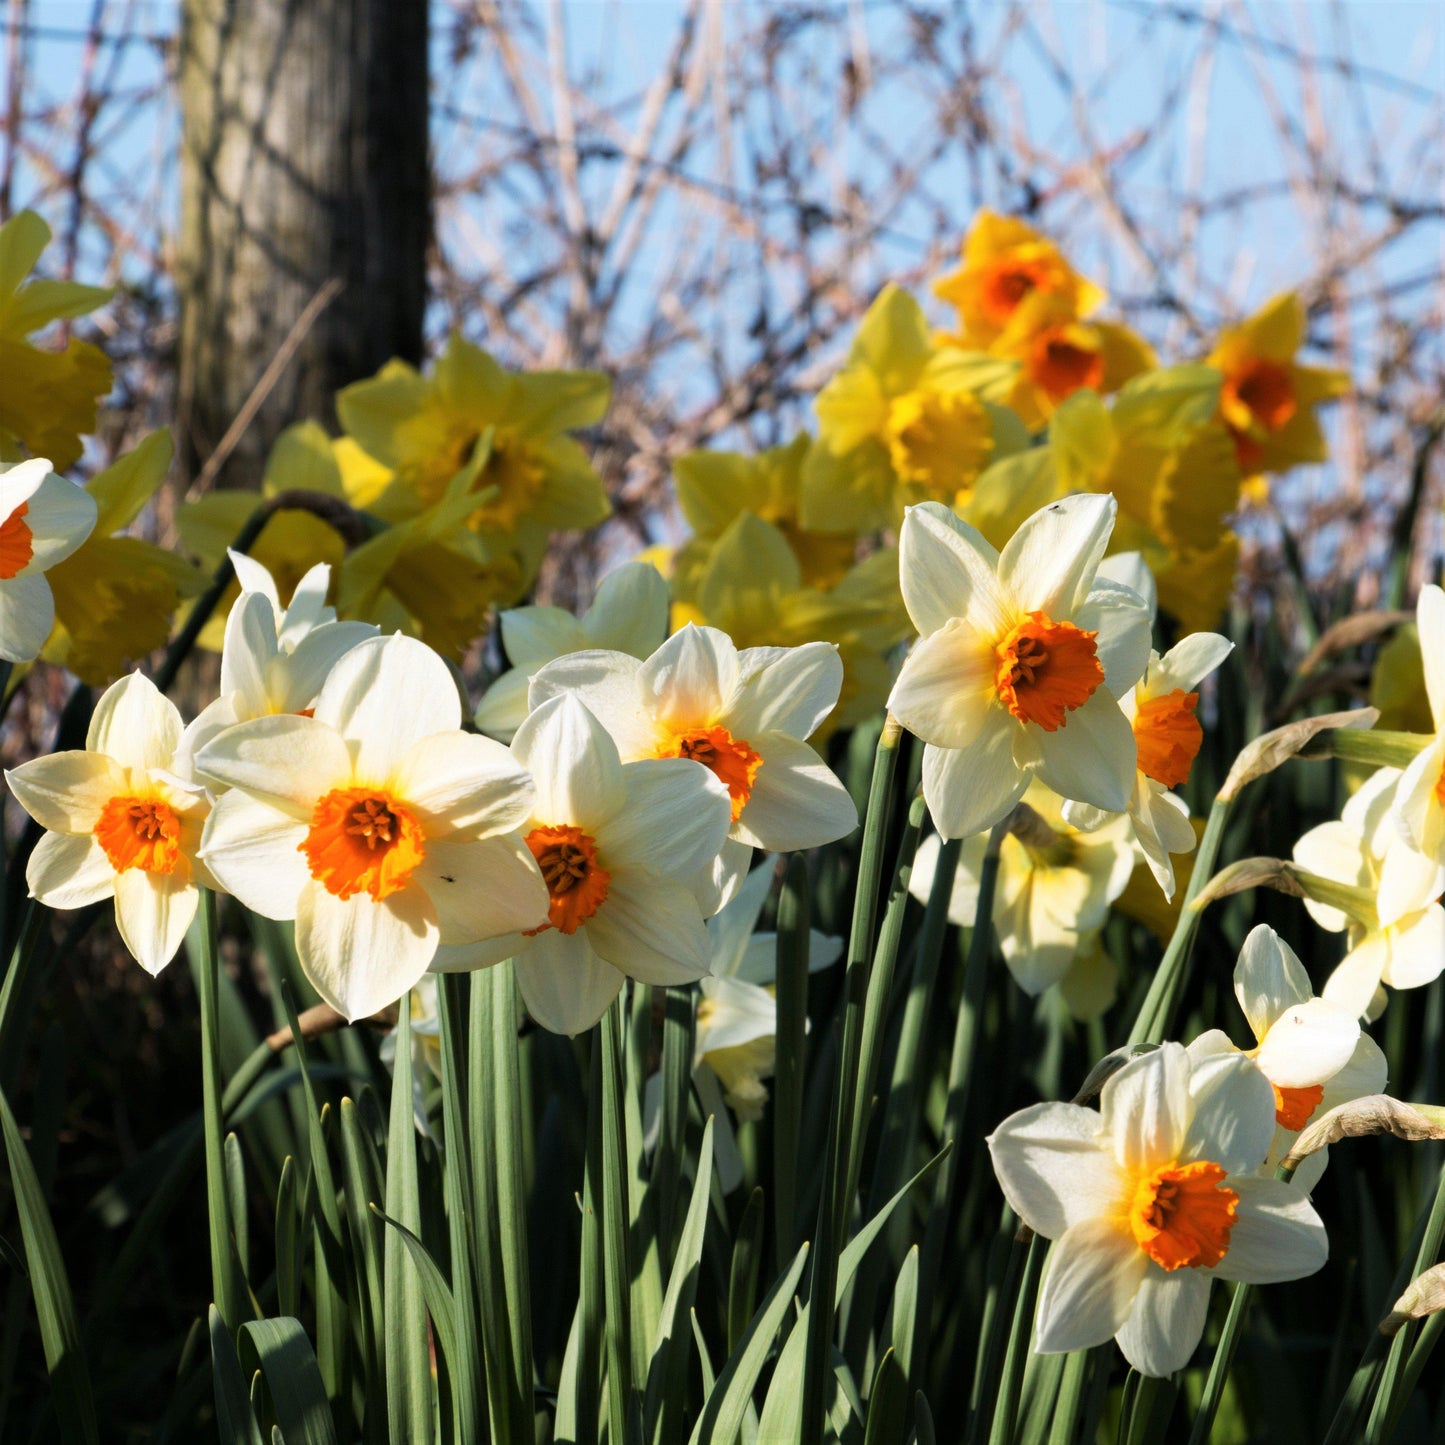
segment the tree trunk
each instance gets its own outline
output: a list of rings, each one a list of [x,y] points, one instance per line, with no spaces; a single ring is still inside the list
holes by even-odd
[[[218,445],[314,297],[334,277],[342,287],[307,330],[217,478],[222,485],[257,486],[272,442],[283,427],[305,418],[331,421],[336,389],[373,372],[391,356],[420,361],[430,220],[427,132],[428,28],[426,0],[184,0],[180,76],[183,117],[179,418],[187,476],[193,476]]]

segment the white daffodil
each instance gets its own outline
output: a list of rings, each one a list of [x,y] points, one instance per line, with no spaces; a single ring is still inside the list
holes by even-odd
[[[1114,1336],[1129,1363],[1144,1375],[1163,1377],[1186,1366],[1203,1333],[1213,1278],[1261,1283],[1298,1279],[1319,1270],[1329,1255],[1325,1229],[1302,1189],[1254,1174],[1269,1150],[1275,1127],[1273,1089],[1255,1064],[1238,1054],[1193,1061],[1181,1045],[1170,1043],[1132,1060],[1104,1084],[1098,1111],[1067,1103],[1043,1103],[1010,1115],[987,1140],[996,1174],[1009,1203],[1032,1230],[1055,1242],[1039,1296],[1034,1343],[1040,1354],[1090,1348]]]
[[[1422,587],[1417,604],[1417,628],[1426,689],[1436,730],[1435,740],[1414,758],[1401,779],[1395,803],[1398,825],[1414,847],[1434,861],[1445,863],[1445,591],[1432,584]]]
[[[772,866],[753,869],[733,900],[708,922],[711,972],[700,980],[695,1039],[695,1066],[709,1068],[722,1084],[725,1101],[740,1120],[759,1120],[768,1095],[765,1081],[773,1075],[776,1063],[776,977],[777,935],[753,932],[774,878]],[[810,973],[828,967],[842,954],[842,940],[810,929],[808,963]]]
[[[726,788],[708,771],[679,758],[623,763],[608,731],[577,698],[564,694],[533,709],[513,738],[512,753],[535,781],[535,802],[520,831],[545,880],[550,899],[542,924],[480,948],[446,950],[437,958],[437,969],[480,966],[513,956],[519,990],[529,1013],[548,1030],[575,1035],[596,1024],[629,977],[658,987],[691,982],[708,973],[708,934],[692,884],[717,854],[726,837],[730,813]]]
[[[755,847],[777,852],[813,848],[844,836],[857,826],[856,810],[848,792],[807,741],[836,704],[844,675],[836,647],[823,641],[792,648],[762,647],[738,651],[724,631],[688,624],[643,662],[618,651],[585,651],[548,664],[532,678],[531,705],[573,692],[610,732],[624,761],[682,757],[702,764],[728,788],[732,817],[728,848],[722,851],[701,899],[706,914],[718,910],[740,883]]]
[[[476,726],[486,734],[509,742],[527,714],[530,679],[544,665],[569,654],[596,649],[614,650],[642,659],[662,643],[667,634],[670,606],[667,583],[657,569],[646,563],[634,562],[619,567],[601,581],[591,607],[580,619],[557,607],[529,606],[501,612],[499,620],[502,642],[511,667],[490,684],[475,714]]]
[[[1304,834],[1293,847],[1294,862],[1310,873],[1344,889],[1326,898],[1306,896],[1304,905],[1319,925],[1333,932],[1347,931],[1350,951],[1327,981],[1322,994],[1357,1016],[1376,1018],[1387,1003],[1384,987],[1413,988],[1432,982],[1445,968],[1445,912],[1440,903],[1445,874],[1436,858],[1419,853],[1395,824],[1398,792],[1405,787],[1400,771],[1386,768],[1371,776],[1345,805],[1340,820],[1322,824]]]
[[[296,945],[302,969],[324,999],[350,1019],[366,1016],[396,1000],[426,972],[439,946],[469,944],[545,923],[549,898],[535,862],[515,831],[531,812],[534,790],[524,769],[500,743],[461,731],[461,699],[446,664],[421,642],[400,635],[363,641],[339,658],[315,700],[314,715],[276,714],[241,723],[214,737],[196,756],[198,772],[232,789],[215,804],[202,841],[202,855],[222,886],[255,912],[275,920],[296,920]]]
[[[1233,649],[1233,643],[1221,635],[1202,632],[1189,635],[1162,657],[1152,650],[1143,678],[1120,700],[1121,709],[1133,730],[1137,759],[1135,782],[1126,810],[1145,861],[1168,899],[1174,895],[1175,877],[1171,854],[1192,852],[1196,842],[1187,803],[1170,789],[1187,782],[1204,735],[1196,714],[1199,682],[1218,667]],[[1087,805],[1070,802],[1064,814],[1074,826],[1087,829],[1100,826],[1109,815]]]
[[[61,752],[33,760],[5,774],[13,793],[29,815],[47,830],[26,867],[31,896],[56,909],[79,909],[114,896],[117,925],[130,954],[153,976],[173,958],[196,911],[199,887],[213,884],[197,855],[209,805],[204,789],[174,771],[183,728],[177,708],[145,677],[134,673],[110,686],[98,703],[89,728],[85,750]]]
[[[1137,861],[1127,819],[1116,818],[1093,832],[1080,831],[1064,822],[1059,800],[1037,783],[1023,797],[1034,815],[1003,839],[993,905],[993,921],[1005,961],[1018,984],[1030,995],[1039,994],[1066,976],[1081,949],[1084,937],[1104,923],[1110,903],[1125,889]],[[978,835],[963,840],[947,914],[957,926],[973,927],[987,836]],[[927,901],[942,844],[936,833],[920,844],[908,887],[916,898]]]
[[[184,757],[193,758],[214,736],[237,723],[271,715],[309,712],[336,660],[360,643],[379,634],[374,624],[336,621],[334,610],[324,605],[330,568],[320,563],[302,578],[287,608],[281,609],[273,579],[267,569],[240,553],[230,555],[245,588],[227,616],[221,665],[220,694],[187,728],[183,746]]]
[[[1029,517],[1001,553],[941,504],[925,503],[907,510],[900,537],[900,578],[905,605],[920,636],[903,665],[887,706],[924,743],[923,788],[933,820],[945,838],[962,837],[990,828],[1007,814],[1035,776],[1061,796],[1116,814],[1125,811],[1134,787],[1136,752],[1132,731],[1116,700],[1141,676],[1149,655],[1149,609],[1136,592],[1096,575],[1118,508],[1109,494],[1066,497]]]
[[[97,503],[89,493],[53,474],[50,461],[39,458],[0,468],[0,659],[12,662],[29,662],[39,654],[54,626],[54,600],[44,572],[69,557],[87,539],[97,519]]]
[[[1325,1108],[1354,1097],[1384,1090],[1385,1061],[1377,1046],[1360,1029],[1357,1016],[1329,1000],[1315,997],[1306,971],[1289,946],[1268,925],[1259,925],[1247,936],[1234,970],[1234,991],[1257,1044],[1252,1050],[1239,1051],[1223,1030],[1209,1030],[1188,1045],[1191,1058],[1246,1052],[1273,1086],[1277,1133],[1265,1165],[1269,1172],[1310,1119]],[[1325,1152],[1312,1157],[1308,1177],[1295,1180],[1308,1193],[1325,1166]]]

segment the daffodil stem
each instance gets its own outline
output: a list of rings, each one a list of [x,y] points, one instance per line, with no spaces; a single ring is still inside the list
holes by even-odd
[[[622,1091],[624,1066],[621,1043],[626,1024],[622,994],[603,1017],[601,1028],[602,1069],[601,1128],[602,1231],[607,1360],[609,1442],[627,1442],[629,1413],[636,1408],[630,1342],[630,1271],[628,1255],[629,1208]]]
[[[832,1385],[831,1346],[838,1259],[849,1203],[847,1191],[854,1142],[851,1137],[866,1000],[893,787],[902,736],[901,727],[891,715],[886,718],[876,748],[861,844],[852,924],[847,955],[843,1027],[820,1200],[817,1245],[812,1256],[799,1440],[805,1445],[815,1445],[822,1440],[825,1393]]]
[[[1207,1445],[1243,1329],[1246,1315],[1253,1293],[1252,1285],[1238,1281],[1234,1286],[1229,1308],[1189,1438],[1189,1445]]]
[[[1029,1241],[998,1389],[989,1438],[989,1445],[1011,1445],[1018,1413],[1020,1390],[1031,1337],[1039,1287],[1049,1244],[1035,1234]]]
[[[158,690],[164,693],[172,686],[180,669],[191,653],[203,629],[209,621],[235,574],[229,555],[229,550],[249,553],[273,513],[270,503],[261,503],[237,535],[218,567],[212,581],[193,606],[180,631],[170,644],[153,680]]]
[[[241,1291],[233,1257],[226,1179],[222,1109],[223,1090],[220,1065],[219,964],[216,944],[217,914],[215,895],[208,889],[199,889],[198,924],[193,934],[200,954],[198,965],[202,1053],[204,1138],[214,1302],[229,1330],[235,1332],[243,1321]]]
[[[1074,1445],[1079,1415],[1085,1400],[1091,1354],[1091,1350],[1076,1350],[1067,1356],[1047,1445]]]
[[[789,860],[778,907],[777,926],[777,1023],[774,1116],[774,1200],[776,1247],[781,1268],[798,1246],[797,1166],[804,1104],[803,1071],[807,1024],[808,953],[811,916],[811,888],[806,856],[795,853]]]
[[[1193,869],[1173,935],[1156,972],[1129,1036],[1129,1044],[1162,1043],[1169,1031],[1186,983],[1190,958],[1201,915],[1191,904],[1213,874],[1233,800],[1218,796],[1211,809],[1204,833],[1198,846]]]

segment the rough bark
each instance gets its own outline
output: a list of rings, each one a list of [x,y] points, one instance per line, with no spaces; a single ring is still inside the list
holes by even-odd
[[[296,419],[330,419],[335,389],[372,372],[393,355],[416,362],[420,357],[430,219],[427,138],[427,6],[424,0],[184,0],[180,76],[183,117],[183,215],[178,262],[182,304],[179,410],[186,472],[192,476],[211,454],[313,297],[334,276],[343,287],[310,328],[217,478],[222,485],[257,486],[274,436]]]

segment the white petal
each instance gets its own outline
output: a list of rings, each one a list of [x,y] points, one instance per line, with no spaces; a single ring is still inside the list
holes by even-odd
[[[1234,648],[1233,642],[1221,635],[1210,632],[1195,632],[1184,638],[1167,652],[1158,664],[1150,666],[1144,684],[1150,695],[1160,695],[1176,690],[1193,691],[1203,679],[1218,668]]]
[[[133,868],[115,876],[115,906],[117,925],[122,938],[134,958],[153,976],[158,974],[175,956],[195,915],[199,901],[199,889],[188,879]]]
[[[1231,1176],[1227,1185],[1240,1196],[1224,1259],[1209,1272],[1218,1278],[1257,1284],[1295,1280],[1314,1273],[1326,1263],[1329,1251],[1326,1229],[1301,1188],[1278,1180]]]
[[[82,751],[68,751],[38,757],[4,774],[13,794],[28,814],[45,829],[59,833],[90,834],[107,802],[130,791],[129,776],[117,762],[104,754]]]
[[[727,790],[711,771],[688,759],[651,759],[623,765],[620,771],[626,799],[598,839],[604,862],[610,868],[646,868],[675,879],[687,880],[705,869],[721,850],[731,823],[731,808]]]
[[[1269,1029],[1256,1055],[1256,1063],[1273,1085],[1282,1088],[1308,1088],[1325,1082],[1347,1063],[1354,1052],[1360,1033],[1357,1017],[1338,1005],[1324,999],[1310,999],[1306,1003],[1289,1007]]]
[[[429,838],[462,832],[474,839],[515,831],[532,813],[535,795],[531,776],[509,750],[498,741],[457,730],[427,737],[412,745],[400,758],[392,782],[398,796],[415,812]]]
[[[384,782],[402,753],[420,739],[461,727],[461,699],[451,672],[432,649],[416,639],[397,634],[363,641],[338,660],[317,697],[314,719],[330,726],[352,746],[358,778],[378,783]]]
[[[1241,1054],[1193,1060],[1189,1081],[1191,1117],[1176,1157],[1182,1160],[1209,1160],[1231,1173],[1254,1171],[1264,1162],[1274,1136],[1276,1105],[1273,1089],[1263,1072],[1248,1058]]]
[[[366,1017],[396,1001],[425,973],[438,944],[437,916],[424,889],[407,886],[379,903],[363,892],[341,900],[317,882],[309,882],[300,893],[295,929],[297,952],[304,973],[326,1002],[351,1020]]]
[[[724,722],[734,736],[753,742],[764,733],[778,732],[805,740],[820,726],[837,703],[844,676],[843,665],[835,643],[815,642],[792,648],[750,648],[739,655],[740,681],[734,695],[729,701]]]
[[[905,659],[888,699],[888,708],[909,731],[927,743],[950,748],[969,748],[986,728],[1005,725],[1008,716],[999,703],[996,680],[997,658],[993,645],[965,621],[953,620],[917,641]]]
[[[952,619],[962,619],[971,629],[991,638],[1001,637],[1011,626],[1010,614],[998,578],[999,556],[978,531],[959,520],[949,509],[938,503],[926,503],[907,509],[899,538],[900,583],[905,606],[920,636],[926,636],[945,626]]]
[[[54,625],[54,603],[50,586],[42,574],[33,573],[0,580],[0,659],[12,662],[27,662],[33,660],[44,646]]]
[[[732,977],[708,977],[701,980],[702,1000],[699,1004],[695,1049],[696,1056],[700,1059],[712,1050],[736,1047],[776,1034],[776,1000],[765,988]]]
[[[232,790],[218,799],[208,818],[201,839],[201,856],[220,886],[250,910],[278,922],[295,919],[300,894],[311,882],[310,868],[301,847],[309,828],[289,813],[239,790]]]
[[[52,463],[44,458],[34,458],[11,465],[0,464],[0,522],[4,521],[23,503],[29,500],[52,473]]]
[[[749,942],[776,878],[776,870],[769,859],[762,866],[744,875],[731,901],[708,921],[711,976],[718,977],[735,975],[748,947]],[[753,983],[772,983],[771,972],[766,978],[751,977]]]
[[[604,727],[576,697],[569,694],[549,700],[533,710],[518,729],[510,750],[532,774],[536,793],[535,818],[539,823],[577,825],[595,838],[623,804],[627,793],[616,746]]]
[[[709,950],[706,927],[695,899],[686,886],[671,879],[642,872],[630,872],[624,876],[614,876],[604,903],[583,928],[595,953],[622,972],[645,983],[666,986],[690,982],[708,973]]]
[[[271,711],[296,712],[313,707],[324,684],[340,658],[360,644],[377,636],[377,630],[372,624],[349,621],[334,621],[321,624],[309,630],[279,664],[272,664],[271,683]]]
[[[1335,1003],[1356,1018],[1366,1016],[1379,989],[1383,972],[1389,961],[1386,942],[1381,934],[1375,933],[1366,936],[1339,964],[1325,983],[1321,996]]]
[[[286,607],[278,630],[280,643],[285,650],[293,650],[313,631],[323,626],[335,624],[336,618],[335,610],[326,605],[326,597],[330,587],[331,571],[329,564],[319,563],[311,567],[298,582]],[[372,628],[369,635],[377,635],[377,630]],[[366,624],[349,624],[353,626],[369,626]]]
[[[1438,585],[1428,584],[1421,589],[1417,604],[1417,625],[1427,693],[1437,728],[1445,723],[1445,593]]]
[[[738,979],[764,986],[775,983],[777,956],[777,935],[773,933],[758,933],[751,938],[734,974]],[[808,933],[808,973],[816,973],[828,969],[843,956],[844,940],[838,936],[825,935],[811,928]]]
[[[1445,865],[1414,850],[1405,838],[1395,831],[1393,817],[1387,820],[1382,860],[1379,866],[1379,884],[1376,902],[1377,913],[1382,926],[1397,924],[1408,915],[1421,911],[1436,902],[1445,890]]]
[[[1095,588],[1074,615],[1075,624],[1096,634],[1096,655],[1104,671],[1106,689],[1117,698],[1122,697],[1143,675],[1151,654],[1152,614],[1136,593],[1104,582]]]
[[[27,573],[39,573],[50,569],[73,554],[89,536],[97,521],[97,505],[93,497],[80,487],[52,473],[45,477],[29,498],[25,521],[32,533],[32,556],[26,567]]]
[[[113,896],[117,874],[93,836],[48,832],[38,842],[27,865],[26,876],[31,896],[48,907],[64,910],[81,908]]]
[[[513,962],[519,991],[529,1014],[541,1025],[553,1032],[575,1036],[591,1028],[604,1014],[623,986],[625,975],[597,956],[588,939],[588,930],[585,926],[569,937],[552,928],[537,936],[533,946]]]
[[[240,693],[245,700],[246,714],[252,716],[270,711],[267,684],[268,665],[279,653],[275,627],[276,617],[272,603],[263,593],[251,592],[241,594],[227,617],[221,668],[220,689],[223,696]]]
[[[533,942],[533,937],[524,933],[512,933],[468,944],[439,944],[429,967],[429,973],[468,972],[495,965],[516,957],[528,950]]]
[[[86,746],[89,751],[108,754],[124,766],[145,769],[170,768],[183,731],[181,717],[174,704],[162,695],[148,678],[138,673],[133,673],[111,685],[98,702],[89,727]]]
[[[580,622],[593,647],[625,651],[644,658],[663,642],[667,634],[670,603],[667,583],[657,569],[646,563],[626,563],[602,579],[591,607]]]
[[[1019,766],[1033,768],[1039,779],[1060,796],[1087,803],[1110,813],[1125,812],[1134,789],[1137,752],[1132,728],[1112,696],[1100,687],[1082,706],[1067,714],[1063,725],[1051,733],[1033,725],[1020,726],[1015,733],[1014,757]]]
[[[703,917],[710,920],[736,898],[751,865],[754,849],[750,845],[728,838],[708,866],[684,880],[696,899]]]
[[[753,746],[762,758],[749,798],[734,829],[734,836],[754,846],[775,852],[794,851],[821,846],[850,834],[858,825],[856,806],[843,784],[809,745],[781,732],[754,737]]]
[[[1445,766],[1445,731],[1433,743],[1416,756],[1404,773],[1397,787],[1395,805],[1398,826],[1414,847],[1430,858],[1440,859],[1445,852],[1445,810],[1435,792]]]
[[[737,688],[739,677],[738,653],[728,635],[717,629],[689,624],[668,640],[640,666],[637,676],[642,708],[665,724],[684,726],[707,724],[717,718]]]
[[[475,841],[456,842],[428,841],[424,859],[411,878],[429,894],[436,913],[443,945],[454,946],[485,941],[545,926],[548,916],[549,896],[534,857],[515,834]]]
[[[1168,1042],[1160,1048],[1131,1060],[1105,1083],[1100,1100],[1101,1121],[1112,1140],[1113,1156],[1125,1170],[1148,1169],[1178,1158],[1190,1120],[1190,1062],[1182,1046]]]
[[[1274,1022],[1291,1006],[1308,1002],[1314,995],[1308,975],[1294,953],[1272,928],[1261,923],[1252,930],[1242,946],[1234,972],[1235,994],[1257,1040],[1262,1040]]]
[[[197,771],[230,787],[239,788],[308,822],[317,799],[336,787],[349,785],[353,775],[351,755],[344,740],[331,727],[317,719],[288,714],[277,714],[254,719],[220,733],[198,751],[195,761]]]
[[[550,700],[569,693],[581,701],[613,738],[620,757],[627,761],[656,756],[662,729],[643,699],[638,677],[643,663],[626,652],[590,650],[570,654],[544,666],[532,678],[527,699],[533,710]]]
[[[1113,527],[1118,504],[1110,494],[1078,494],[1066,497],[1038,511],[1021,525],[999,556],[998,579],[1022,611],[1042,611],[1055,621],[1070,619],[1089,593]]]
[[[1343,822],[1335,820],[1321,824],[1303,834],[1296,842],[1292,851],[1294,861],[1305,869],[1324,878],[1354,886],[1370,887],[1371,872],[1361,838]],[[1321,927],[1334,932],[1342,931],[1349,922],[1347,915],[1340,910],[1308,898],[1303,901],[1310,915]]]
[[[1434,904],[1389,930],[1386,935],[1389,945],[1388,960],[1382,974],[1382,982],[1394,988],[1414,988],[1430,983],[1445,969],[1445,910]]]
[[[1210,1281],[1207,1274],[1187,1267],[1168,1274],[1152,1264],[1141,1282],[1130,1316],[1115,1337],[1126,1359],[1139,1373],[1162,1379],[1188,1364],[1202,1337],[1207,1314]]]
[[[1100,561],[1096,575],[1096,584],[1101,579],[1116,583],[1129,589],[1143,600],[1152,617],[1158,611],[1157,584],[1152,572],[1139,552],[1113,553]]]
[[[1100,1114],[1080,1106],[1053,1102],[1031,1106],[1006,1118],[987,1139],[994,1171],[1011,1206],[1032,1229],[1047,1238],[1057,1239],[1075,1224],[1114,1212],[1128,1194],[1128,1179],[1115,1160]]]
[[[528,691],[531,679],[521,669],[514,669],[501,675],[490,683],[474,715],[474,723],[484,733],[504,742],[511,741],[528,712]]]
[[[1007,815],[1025,793],[1030,777],[1013,762],[1014,726],[999,725],[982,733],[974,745],[964,751],[925,745],[922,772],[922,784],[929,812],[940,834],[946,839],[965,837],[989,829]]]
[[[227,554],[243,593],[254,593],[265,597],[271,604],[274,617],[279,618],[282,611],[278,590],[270,572],[265,566],[248,555],[228,547]]]
[[[1149,1262],[1126,1228],[1115,1219],[1095,1218],[1082,1220],[1070,1228],[1053,1247],[1037,1301],[1035,1348],[1039,1353],[1060,1353],[1102,1344],[1114,1335],[1127,1320]]]

